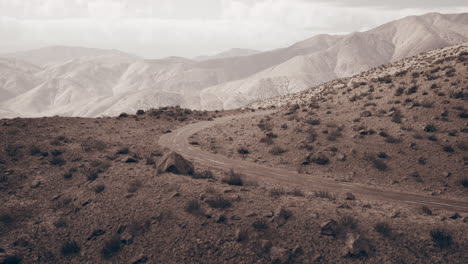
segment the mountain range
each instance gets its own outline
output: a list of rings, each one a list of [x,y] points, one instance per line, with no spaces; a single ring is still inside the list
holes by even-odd
[[[118,115],[122,112],[134,112],[139,109],[157,108],[162,106],[177,105],[187,108],[209,110],[238,108],[259,100],[299,92],[338,78],[351,76],[377,66],[415,55],[425,51],[468,42],[468,13],[456,14],[445,14],[431,13],[420,16],[411,16],[385,24],[369,31],[340,35],[318,35],[288,47],[265,52],[237,49],[211,56],[192,59],[173,57],[162,59],[150,60],[115,50],[106,50],[71,47],[50,47],[31,51],[0,55],[0,117],[32,117],[57,115],[90,117]]]

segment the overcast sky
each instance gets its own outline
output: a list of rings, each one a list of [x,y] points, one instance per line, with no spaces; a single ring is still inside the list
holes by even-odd
[[[169,56],[180,56],[191,57],[199,55],[212,54],[234,47],[267,50],[286,46],[320,33],[338,34],[366,30],[395,19],[410,15],[417,15],[430,12],[451,13],[468,12],[468,1],[463,0],[273,0],[0,0],[0,53],[37,48],[52,45],[64,45],[116,49],[136,54],[146,58],[157,58]]]

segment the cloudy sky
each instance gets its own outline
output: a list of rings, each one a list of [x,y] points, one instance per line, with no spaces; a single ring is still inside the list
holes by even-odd
[[[180,56],[191,57],[199,55],[212,54],[234,47],[266,50],[285,46],[320,33],[338,34],[366,30],[389,21],[410,15],[416,15],[430,12],[451,13],[468,12],[468,1],[464,0],[297,0],[0,0],[0,53],[4,53],[53,45],[68,45],[122,50],[148,58],[157,58],[169,56]]]

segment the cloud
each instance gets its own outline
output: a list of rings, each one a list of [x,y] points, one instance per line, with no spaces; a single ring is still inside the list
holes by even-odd
[[[335,34],[366,30],[386,22],[409,15],[415,15],[436,11],[445,13],[464,12],[468,11],[467,5],[456,7],[460,1],[444,1],[444,8],[434,1],[389,1],[396,4],[390,7],[382,1],[334,0],[330,1],[320,0],[314,1],[302,0],[128,0],[0,0],[0,53],[52,45],[67,45],[114,49],[118,49],[149,58],[155,58],[175,55],[191,57],[203,54],[211,54],[227,49],[235,47],[265,50],[282,47],[318,34],[325,33]]]

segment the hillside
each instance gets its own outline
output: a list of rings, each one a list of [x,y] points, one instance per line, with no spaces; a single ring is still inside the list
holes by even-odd
[[[319,35],[285,48],[244,56],[229,57],[197,61],[174,57],[158,60],[145,60],[115,51],[99,51],[84,49],[50,48],[16,56],[18,58],[29,59],[42,65],[49,62],[46,66],[39,66],[41,71],[22,77],[24,79],[38,79],[39,84],[28,82],[15,84],[18,94],[9,95],[7,100],[0,102],[0,108],[12,115],[33,117],[58,115],[95,117],[96,116],[114,116],[124,112],[131,112],[141,109],[171,105],[179,105],[183,107],[195,109],[231,109],[244,106],[255,101],[300,91],[340,77],[350,76],[373,67],[433,49],[462,43],[468,41],[468,14],[432,14],[408,17],[381,26],[373,30],[345,35]],[[52,63],[57,57],[66,60],[58,63]]]
[[[235,112],[198,112],[177,108],[163,108],[115,118],[71,118],[59,117],[1,120],[0,134],[3,139],[0,143],[0,235],[0,263],[229,263],[428,263],[461,263],[467,258],[466,213],[447,210],[392,203],[367,198],[363,195],[343,190],[327,191],[289,184],[276,185],[268,181],[256,181],[254,177],[227,170],[219,170],[203,166],[196,160],[194,173],[190,164],[156,144],[161,136],[171,134],[176,129],[191,123],[239,113]]]
[[[468,75],[468,44],[463,44],[426,53],[376,68],[349,78],[340,79],[296,94],[256,103],[250,107],[276,108],[278,112],[267,116],[235,121],[228,126],[219,126],[199,133],[191,139],[205,149],[219,154],[277,167],[288,168],[292,170],[342,181],[422,193],[435,196],[467,197],[466,172],[468,143],[466,123],[467,111],[466,107]]]

